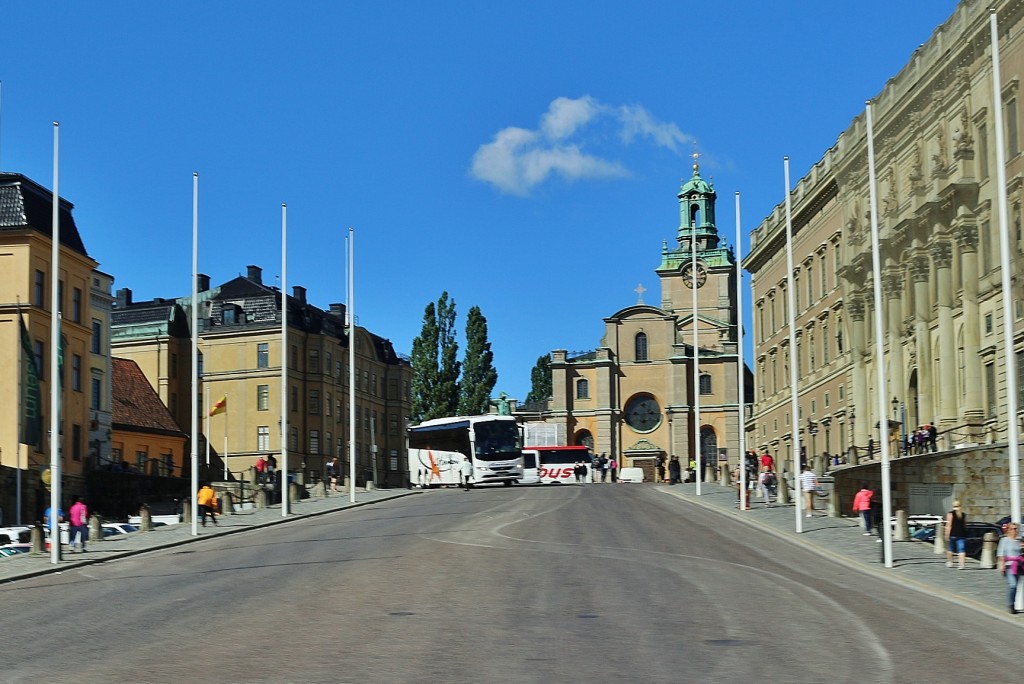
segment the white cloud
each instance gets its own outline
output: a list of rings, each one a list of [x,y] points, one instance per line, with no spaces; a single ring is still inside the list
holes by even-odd
[[[626,146],[636,139],[643,139],[677,152],[680,145],[690,140],[674,123],[657,121],[640,105],[631,105],[614,108],[604,105],[588,94],[576,99],[561,97],[554,99],[542,116],[537,130],[511,127],[500,130],[491,142],[481,145],[474,155],[470,172],[471,176],[489,183],[504,192],[524,196],[551,177],[558,176],[569,181],[591,178],[611,178],[628,176],[630,171],[621,163],[584,150],[586,143],[600,144],[602,137],[594,129],[604,121],[619,125],[618,139]]]
[[[674,122],[657,122],[644,107],[637,105],[625,105],[618,108],[618,115],[622,125],[621,136],[624,143],[629,144],[635,137],[643,137],[651,139],[656,145],[667,148],[675,152],[679,152],[679,146],[691,141],[692,137],[683,133]]]

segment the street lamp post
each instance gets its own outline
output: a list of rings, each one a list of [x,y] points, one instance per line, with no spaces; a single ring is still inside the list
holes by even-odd
[[[850,454],[848,458],[848,463],[851,465],[857,465],[858,463],[857,449],[855,441],[855,408],[851,407],[849,412],[851,431]]]

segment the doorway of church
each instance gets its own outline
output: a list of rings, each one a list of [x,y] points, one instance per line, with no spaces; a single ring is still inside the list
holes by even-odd
[[[642,457],[634,457],[630,458],[631,466],[635,468],[641,468],[643,471],[643,482],[657,482],[656,471],[657,457],[653,456],[646,456]]]

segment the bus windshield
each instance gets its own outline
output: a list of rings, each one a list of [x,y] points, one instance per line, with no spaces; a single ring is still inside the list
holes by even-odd
[[[519,445],[520,433],[516,423],[508,421],[494,421],[474,424],[475,442],[475,455],[478,460],[501,460],[519,456],[520,444]]]

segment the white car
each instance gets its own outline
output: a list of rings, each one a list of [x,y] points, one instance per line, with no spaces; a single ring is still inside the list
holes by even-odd
[[[908,529],[911,534],[920,529],[928,527],[932,527],[946,519],[942,516],[938,515],[918,514],[920,515],[908,515],[907,518]],[[891,528],[895,529],[896,523],[896,519],[893,515],[890,519]]]
[[[0,544],[4,545],[11,544],[25,544],[30,543],[30,538],[31,528],[26,526],[16,526],[14,527],[8,527],[0,528]]]
[[[138,528],[128,523],[118,522],[113,523],[103,523],[102,526],[104,537],[137,532]]]

